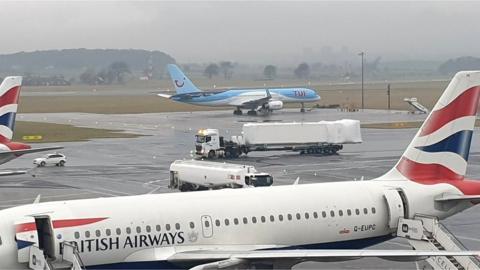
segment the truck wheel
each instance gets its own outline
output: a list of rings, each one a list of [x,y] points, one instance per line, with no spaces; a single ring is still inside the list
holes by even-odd
[[[226,159],[230,159],[232,157],[232,153],[231,150],[226,150],[225,153],[225,157]]]
[[[211,159],[215,158],[215,153],[212,149],[208,154],[208,158]]]

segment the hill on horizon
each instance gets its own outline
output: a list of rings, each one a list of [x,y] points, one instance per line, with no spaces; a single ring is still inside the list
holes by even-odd
[[[176,62],[172,56],[160,51],[153,51],[137,49],[90,49],[81,48],[77,49],[47,50],[28,52],[22,52],[0,55],[0,74],[17,74],[21,75],[27,73],[42,75],[65,74],[68,76],[77,76],[87,69],[94,69],[98,71],[107,67],[114,62],[125,62],[134,74],[142,74],[147,70],[151,70],[155,77],[162,76],[165,70],[167,64]]]

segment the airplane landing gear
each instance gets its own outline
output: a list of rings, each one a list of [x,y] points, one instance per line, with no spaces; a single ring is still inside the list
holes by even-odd
[[[236,110],[233,111],[233,114],[236,115],[242,115],[243,114],[242,110],[238,107],[237,106]]]
[[[250,110],[246,113],[250,116],[256,116],[257,115],[257,111],[255,110]]]
[[[301,107],[300,111],[301,113],[305,113],[305,107],[303,102],[301,103]]]

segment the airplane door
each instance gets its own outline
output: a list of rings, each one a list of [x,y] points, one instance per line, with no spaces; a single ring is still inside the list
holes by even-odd
[[[50,258],[55,259],[56,255],[56,250],[55,239],[51,222],[50,217],[46,216],[41,216],[39,217],[35,217],[35,222],[37,230],[38,238],[38,245],[40,249],[44,251],[45,256]]]
[[[209,238],[212,237],[213,233],[213,226],[211,217],[206,215],[204,215],[202,216],[201,217],[202,231],[203,235],[205,238]]]
[[[390,190],[385,190],[384,194],[384,198],[386,202],[388,211],[388,222],[389,228],[394,229],[398,227],[399,218],[405,216],[405,212],[404,205],[402,198],[398,190],[392,189]]]

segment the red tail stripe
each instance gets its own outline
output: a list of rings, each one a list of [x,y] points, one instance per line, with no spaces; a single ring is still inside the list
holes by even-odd
[[[84,219],[74,219],[60,220],[56,220],[52,221],[53,228],[60,228],[73,227],[91,224],[94,223],[104,220],[108,218],[88,218]],[[30,223],[25,223],[16,225],[16,233],[31,231],[37,230],[36,229],[36,223],[34,222],[28,222]]]
[[[8,148],[8,145],[7,145],[10,141],[10,139],[9,139],[4,136],[0,134],[0,143],[5,144]]]
[[[403,156],[396,168],[403,175],[409,179],[416,182],[431,181],[437,181],[441,179],[448,180],[461,180],[465,177],[454,172],[446,167],[439,164],[426,164],[418,163],[409,159]]]
[[[433,111],[430,116],[425,123],[425,125],[422,129],[420,135],[421,136],[429,135],[453,120],[462,117],[467,116],[471,116],[476,115],[477,109],[478,100],[480,95],[480,86],[476,86],[470,88],[457,97],[457,98],[445,107],[437,111]]]
[[[453,172],[444,166],[437,164],[423,164],[417,163],[402,156],[401,162],[396,167],[404,176],[413,181],[421,184],[430,185],[443,183],[452,185],[459,189],[464,195],[476,195],[480,194],[480,180],[465,180],[464,177]]]
[[[7,91],[5,94],[0,97],[0,107],[11,104],[18,104],[18,99],[20,90],[20,86],[15,86]]]

